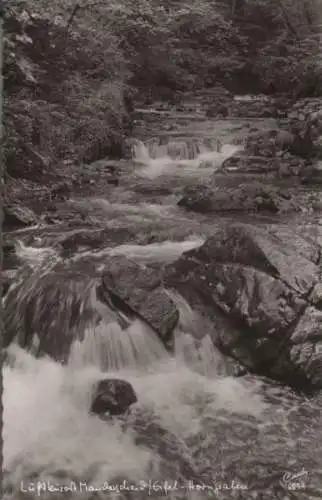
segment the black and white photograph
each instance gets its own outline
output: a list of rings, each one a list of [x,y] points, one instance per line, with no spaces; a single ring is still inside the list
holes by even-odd
[[[2,320],[2,496],[3,500],[301,500],[322,500],[322,0],[4,0],[0,9],[0,116],[2,227],[1,232]]]

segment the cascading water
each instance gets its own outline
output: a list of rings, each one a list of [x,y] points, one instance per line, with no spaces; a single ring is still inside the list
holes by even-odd
[[[140,141],[136,141],[133,147],[133,158],[136,163],[142,166],[138,172],[138,175],[152,179],[164,175],[177,175],[181,176],[194,175],[200,176],[204,168],[208,174],[215,169],[219,168],[225,159],[229,157],[234,153],[242,149],[241,146],[226,144],[222,145],[220,141],[209,139],[201,142],[195,140],[179,141],[169,141],[161,145],[157,142],[152,141],[146,144]]]
[[[106,498],[106,491],[111,498],[127,499],[131,487],[131,499],[154,498],[166,489],[169,499],[250,498],[250,483],[268,462],[272,464],[272,481],[266,480],[269,492],[274,485],[279,499],[285,489],[280,483],[288,469],[298,468],[304,455],[295,437],[297,431],[295,418],[296,412],[305,413],[308,404],[300,406],[297,397],[290,398],[281,390],[278,396],[281,404],[279,416],[269,402],[269,398],[274,396],[274,389],[262,381],[232,378],[225,373],[223,358],[213,346],[208,332],[209,324],[204,323],[181,296],[168,291],[180,311],[180,321],[175,334],[175,354],[170,356],[152,329],[137,319],[123,329],[111,318],[109,309],[92,294],[91,298],[101,317],[101,322],[94,328],[87,328],[83,341],[75,340],[66,366],[45,358],[37,359],[14,345],[9,348],[8,362],[4,367],[4,487],[6,500],[19,498],[23,490],[35,488],[32,498],[50,498],[49,487],[56,488],[57,498],[65,498],[62,488],[74,488],[73,492],[86,494],[88,498]],[[107,376],[123,378],[131,383],[139,398],[127,423],[120,419],[106,423],[88,413],[94,383]],[[286,464],[281,446],[289,448],[289,460]],[[310,439],[311,430],[307,426],[305,439]],[[282,443],[277,443],[272,427]],[[236,466],[236,459],[245,465]],[[223,483],[230,492],[223,492]],[[296,449],[300,457],[293,457]],[[249,473],[256,466],[256,473]]]
[[[168,492],[170,498],[205,498],[205,493],[196,491],[188,481],[203,482],[200,466],[186,449],[186,439],[200,433],[199,409],[191,399],[197,398],[202,406],[210,398],[215,398],[218,408],[227,404],[221,387],[218,393],[208,370],[212,363],[212,375],[216,375],[216,349],[211,352],[204,338],[197,349],[193,341],[198,325],[198,319],[185,301],[179,296],[169,292],[170,297],[179,305],[181,320],[175,335],[175,356],[170,356],[154,331],[140,320],[123,317],[125,325],[119,326],[119,311],[116,316],[109,306],[99,301],[94,290],[95,282],[93,278],[83,290],[84,294],[80,311],[90,307],[97,312],[96,320],[86,327],[83,337],[74,339],[67,365],[62,365],[47,358],[37,359],[13,344],[8,349],[8,356],[4,371],[4,477],[5,499],[17,498],[29,488],[34,488],[33,497],[49,498],[50,494],[46,488],[50,485],[63,495],[59,488],[95,489],[103,491],[109,485],[141,488],[139,492],[134,492],[134,498],[154,497],[166,478],[169,487],[179,480],[179,488]],[[121,421],[106,423],[89,414],[91,396],[95,382],[107,376],[122,377],[133,385],[139,400],[129,428],[121,425]],[[31,248],[24,247],[24,256],[39,256],[27,261],[34,265],[34,273],[30,277],[29,293],[38,290],[36,313],[41,316],[45,302],[41,299],[43,279],[51,276],[51,265],[44,266],[41,253],[33,252]],[[65,308],[73,307],[75,287],[69,287],[60,312],[66,316]],[[258,396],[254,396],[245,388],[245,395],[254,401],[251,412],[260,415],[262,402]],[[18,299],[25,302],[26,296],[18,293]],[[242,407],[240,412],[248,414],[249,408]],[[233,405],[234,394],[228,404]],[[163,247],[156,250],[160,255]],[[126,491],[123,496],[114,498],[126,498]]]
[[[174,160],[192,160],[204,153],[214,152],[221,153],[222,145],[219,140],[208,138],[210,139],[197,140],[189,139],[191,140],[170,139],[166,138],[165,140],[153,139],[147,142],[146,146],[149,158],[154,159],[168,157]]]
[[[19,497],[19,491],[34,487],[39,490],[42,498],[49,498],[48,485],[59,487],[74,487],[79,491],[86,492],[91,487],[101,490],[102,498],[107,484],[141,487],[141,491],[135,492],[133,498],[153,497],[157,492],[156,487],[163,488],[166,478],[170,487],[178,481],[178,490],[168,492],[170,498],[206,498],[204,492],[196,492],[188,482],[194,473],[194,481],[202,482],[198,464],[189,453],[183,452],[185,440],[201,433],[199,412],[209,400],[219,408],[234,406],[235,391],[244,391],[244,397],[248,399],[248,405],[237,403],[235,411],[260,416],[262,404],[260,398],[251,394],[242,384],[232,382],[230,399],[223,388],[215,385],[215,381],[193,372],[189,366],[189,355],[183,359],[180,344],[175,358],[169,356],[153,331],[138,321],[134,321],[125,333],[116,323],[101,323],[95,331],[87,331],[83,342],[75,341],[68,365],[64,366],[45,358],[37,359],[14,346],[10,347],[11,361],[4,369],[4,486],[7,499]],[[106,368],[110,377],[120,376],[132,383],[139,400],[130,429],[122,431],[121,422],[104,423],[88,413],[92,389],[95,382],[106,375]],[[158,447],[136,444],[140,441],[160,440]],[[165,435],[149,435],[149,429],[152,425]],[[87,498],[101,498],[99,491],[95,495]],[[133,438],[133,429],[137,429],[138,436]],[[126,491],[120,496],[114,498],[126,498]],[[184,471],[186,467],[190,476],[186,477]],[[40,496],[36,491],[33,498]],[[45,487],[41,481],[47,481]]]
[[[225,367],[225,363],[223,357],[215,347],[210,334],[213,328],[211,324],[199,316],[196,312],[192,310],[186,300],[177,293],[168,290],[167,293],[176,305],[180,314],[180,318],[174,334],[174,350],[176,358],[180,362],[185,364],[193,370],[205,376],[218,378],[221,374],[226,374]]]
[[[81,369],[85,366],[92,366],[97,367],[102,371],[116,371],[124,369],[140,370],[144,370],[153,364],[168,358],[167,352],[161,341],[153,330],[146,324],[138,319],[131,321],[119,311],[117,312],[118,316],[111,320],[111,312],[109,308],[97,299],[96,293],[92,293],[91,301],[93,308],[99,312],[101,318],[98,324],[90,327],[85,330],[83,341],[76,340],[72,347],[69,362],[70,365]],[[122,327],[120,324],[120,314]]]
[[[157,227],[158,237],[164,230],[165,237],[153,241],[134,239],[133,232],[127,240],[111,245],[107,243],[97,248],[78,248],[68,261],[49,245],[50,237],[44,239],[45,248],[28,247],[25,243],[17,247],[18,257],[34,270],[25,277],[19,303],[13,303],[13,320],[22,313],[21,305],[33,297],[43,320],[41,333],[50,335],[55,331],[59,339],[72,335],[73,341],[68,359],[62,364],[44,356],[37,359],[31,352],[39,352],[39,346],[32,344],[30,353],[11,343],[3,369],[4,441],[3,488],[5,500],[84,498],[90,500],[145,500],[162,496],[174,500],[250,500],[308,500],[322,497],[321,395],[311,400],[256,376],[230,377],[226,361],[214,346],[214,325],[198,315],[181,296],[168,291],[181,315],[174,336],[174,352],[167,351],[152,328],[142,321],[99,301],[95,293],[98,278],[106,269],[105,258],[120,254],[143,264],[160,266],[178,258],[181,252],[202,244],[209,228],[213,228],[216,222],[180,213],[174,206],[144,203],[141,197],[132,204],[120,202],[124,193],[121,186],[116,189],[115,202],[101,198],[73,200],[73,208],[90,212],[90,229],[96,234],[97,228],[107,228],[107,233],[116,228],[133,227],[138,234],[143,228]],[[219,152],[213,143],[193,142],[193,147],[175,138],[165,150],[160,143],[135,142],[134,182],[140,184],[166,175],[166,186],[182,185],[191,178],[199,181],[203,174],[209,178],[217,166],[237,149],[229,136]],[[128,416],[105,421],[89,412],[95,384],[106,377],[128,380],[135,390],[138,400]],[[70,320],[79,315],[86,319],[70,329]],[[54,329],[57,317],[64,327],[58,332]],[[54,239],[61,233],[58,225]],[[70,228],[76,233],[84,228]],[[59,263],[61,271],[52,270]],[[183,235],[179,241],[172,235]],[[127,171],[125,185],[131,174]]]

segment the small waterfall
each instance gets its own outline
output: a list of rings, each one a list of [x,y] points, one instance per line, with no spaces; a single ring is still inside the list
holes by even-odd
[[[176,358],[200,374],[209,377],[217,377],[220,375],[226,374],[224,358],[214,345],[211,334],[212,327],[211,323],[194,311],[183,297],[176,292],[167,290],[167,293],[174,302],[179,310],[180,318],[174,334],[174,350]]]
[[[186,139],[158,138],[153,138],[146,143],[146,151],[151,159],[166,158],[164,157],[170,158],[173,160],[193,160],[202,154],[208,152],[221,152],[222,145],[219,140],[212,138],[197,139],[191,138]]]
[[[122,368],[136,368],[145,367],[167,356],[166,350],[156,333],[134,315],[130,318],[116,308],[112,303],[106,304],[98,300],[96,290],[99,280],[92,269],[86,269],[76,262],[65,266],[60,266],[54,270],[41,268],[25,277],[22,283],[9,291],[4,303],[6,310],[5,318],[6,332],[4,347],[16,342],[36,355],[49,355],[58,360],[71,362],[79,366],[91,364],[103,370],[118,370]]]
[[[102,371],[119,371],[123,369],[136,370],[144,370],[148,367],[163,360],[168,358],[167,351],[153,330],[140,320],[135,320],[128,327],[123,330],[117,322],[109,323],[102,322],[94,328],[87,329],[83,341],[76,340],[72,347],[68,364],[76,368],[82,368],[92,365],[97,367]]]
[[[134,159],[136,163],[148,164],[150,160],[150,156],[148,148],[145,146],[143,142],[139,141],[135,141],[132,145],[131,150],[133,159]]]
[[[140,141],[136,141],[132,149],[133,161],[142,167],[137,171],[138,175],[146,178],[153,179],[163,175],[190,176],[199,176],[204,173],[209,177],[213,172],[221,166],[224,160],[243,148],[239,145],[225,144],[223,146],[219,140],[212,138],[197,139],[171,140],[152,139],[145,144]]]
[[[145,369],[155,363],[168,358],[168,354],[164,346],[158,336],[149,326],[139,319],[128,318],[118,310],[114,315],[114,320],[111,314],[111,308],[99,301],[94,289],[91,296],[91,305],[99,314],[101,319],[97,325],[91,326],[85,330],[84,338],[82,340],[76,339],[72,345],[69,360],[69,365],[79,368],[90,365],[96,366],[103,371],[118,371],[122,369]]]

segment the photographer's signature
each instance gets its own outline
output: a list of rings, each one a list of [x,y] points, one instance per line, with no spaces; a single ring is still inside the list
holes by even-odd
[[[308,485],[309,475],[307,470],[303,467],[302,470],[296,473],[286,472],[283,476],[281,480],[281,483],[283,487],[290,491],[295,491],[302,490],[306,489],[307,485]]]

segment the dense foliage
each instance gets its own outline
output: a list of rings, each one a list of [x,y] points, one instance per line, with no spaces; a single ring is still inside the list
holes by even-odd
[[[68,156],[76,161],[89,162],[103,156],[121,154],[124,137],[129,133],[132,100],[177,99],[182,91],[199,89],[221,83],[233,91],[243,92],[274,91],[291,91],[298,95],[322,93],[322,65],[320,51],[320,28],[322,0],[211,0],[112,0],[55,0],[49,3],[44,0],[8,0],[5,9],[4,64],[5,154],[8,172],[14,176],[31,176],[55,165]]]
[[[322,22],[322,0],[272,0],[268,2],[264,0],[236,0],[236,7],[234,13],[234,24],[238,26],[239,33],[247,38],[247,57],[251,62],[250,66],[251,72],[260,88],[265,88],[270,85],[274,90],[286,92],[292,91],[295,95],[321,95],[322,89],[321,31],[320,26]]]

